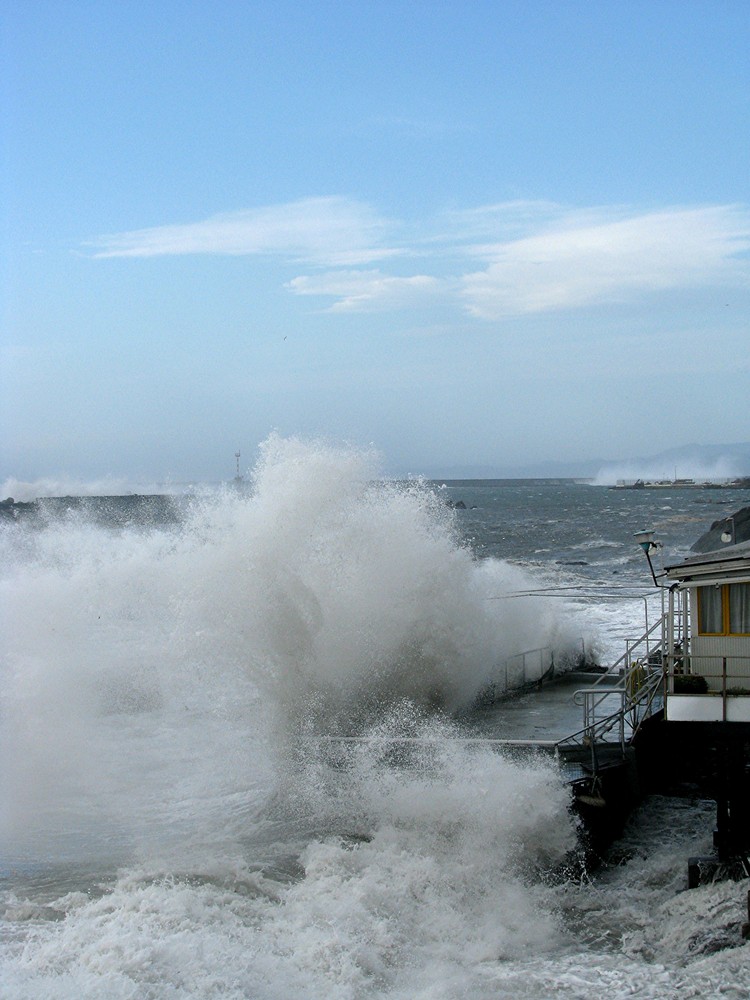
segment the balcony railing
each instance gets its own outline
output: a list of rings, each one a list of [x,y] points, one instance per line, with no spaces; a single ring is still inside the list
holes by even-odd
[[[676,652],[665,657],[664,691],[667,701],[667,720],[676,721],[750,722],[750,656],[682,653]]]

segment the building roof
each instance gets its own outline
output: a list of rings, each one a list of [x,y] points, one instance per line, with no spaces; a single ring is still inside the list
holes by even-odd
[[[727,545],[720,549],[707,552],[688,557],[680,563],[665,567],[666,575],[672,580],[685,580],[710,574],[712,579],[721,576],[731,579],[740,575],[745,576],[750,575],[750,541],[731,545]]]

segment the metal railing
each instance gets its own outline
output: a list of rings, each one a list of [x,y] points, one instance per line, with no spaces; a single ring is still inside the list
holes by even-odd
[[[586,746],[591,748],[593,770],[596,770],[596,743],[619,744],[624,753],[627,744],[632,741],[643,722],[662,707],[664,702],[664,653],[666,634],[667,615],[664,611],[659,618],[634,640],[627,640],[625,651],[604,675],[589,687],[575,692],[574,701],[583,708],[583,728],[560,741],[558,747]],[[613,677],[618,677],[616,683],[612,684]]]
[[[598,725],[597,719],[608,718],[629,709],[625,696],[628,684],[633,685],[635,681],[634,671],[645,667],[650,674],[656,669],[661,677],[667,615],[663,612],[658,620],[651,625],[636,640],[626,640],[626,651],[588,688],[576,691],[573,696],[575,704],[584,707],[584,729]],[[611,705],[612,695],[620,694],[622,703],[616,712],[601,714],[608,698]],[[612,676],[619,676],[618,684],[612,685]]]
[[[750,695],[750,656],[716,653],[707,653],[697,654],[679,651],[665,656],[665,674],[667,686],[667,693],[693,693]],[[705,681],[705,689],[701,691],[700,678]]]
[[[679,651],[666,657],[664,679],[664,696],[671,701],[677,719],[690,718],[725,722],[750,721],[750,710],[747,703],[736,699],[750,698],[750,656],[725,655],[714,653],[695,654]],[[698,696],[702,702],[693,702],[689,712],[698,712],[697,716],[683,716],[683,709],[678,709],[679,699]],[[720,709],[716,708],[716,701],[720,701]],[[668,717],[673,718],[672,709]],[[733,710],[730,705],[737,705]]]
[[[585,640],[581,637],[570,649],[562,651],[561,660],[558,664],[555,659],[555,650],[551,645],[524,651],[509,657],[495,668],[493,680],[487,685],[478,698],[478,703],[490,703],[567,673],[572,669],[570,663],[576,660],[585,661],[586,655]],[[580,653],[576,648],[580,644]]]
[[[635,659],[639,661],[645,658],[645,662],[650,662],[658,656],[660,657],[665,646],[665,632],[668,616],[663,612],[656,622],[650,626],[635,640],[626,640],[626,650],[610,667],[609,674],[619,671],[627,672],[630,668]],[[658,633],[658,640],[653,640],[654,633]]]
[[[577,702],[583,706],[583,728],[558,742],[558,746],[592,746],[596,743],[619,743],[623,751],[633,738],[644,721],[663,706],[663,671],[661,665],[650,665],[637,661],[633,661],[619,683],[605,691],[595,686],[576,692]],[[613,701],[617,706],[612,708]]]
[[[544,680],[555,676],[554,648],[546,646],[516,654],[496,666],[493,672],[493,678],[480,693],[477,699],[477,704],[491,704],[507,696],[538,684]]]
[[[536,649],[525,651],[508,658],[502,666],[504,673],[504,690],[509,691],[525,687],[541,681],[548,675],[554,675],[554,651],[550,645]]]

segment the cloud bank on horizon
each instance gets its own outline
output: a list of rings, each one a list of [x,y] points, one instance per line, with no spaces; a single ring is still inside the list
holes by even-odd
[[[653,293],[708,287],[750,287],[750,210],[743,204],[678,206],[640,212],[620,206],[577,209],[545,202],[511,202],[447,214],[410,225],[381,216],[374,207],[356,199],[338,197],[317,197],[217,215],[197,222],[165,225],[101,237],[92,242],[95,258],[201,255],[266,256],[284,259],[290,269],[303,264],[312,270],[289,278],[285,285],[292,294],[319,298],[330,312],[362,312],[409,308],[437,302],[451,302],[476,319],[493,321],[509,317],[629,301]]]

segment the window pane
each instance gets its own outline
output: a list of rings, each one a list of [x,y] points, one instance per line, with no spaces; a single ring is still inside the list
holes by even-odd
[[[750,634],[750,584],[732,584],[729,588],[729,632]]]
[[[699,633],[723,633],[722,599],[721,588],[713,586],[699,587]]]

